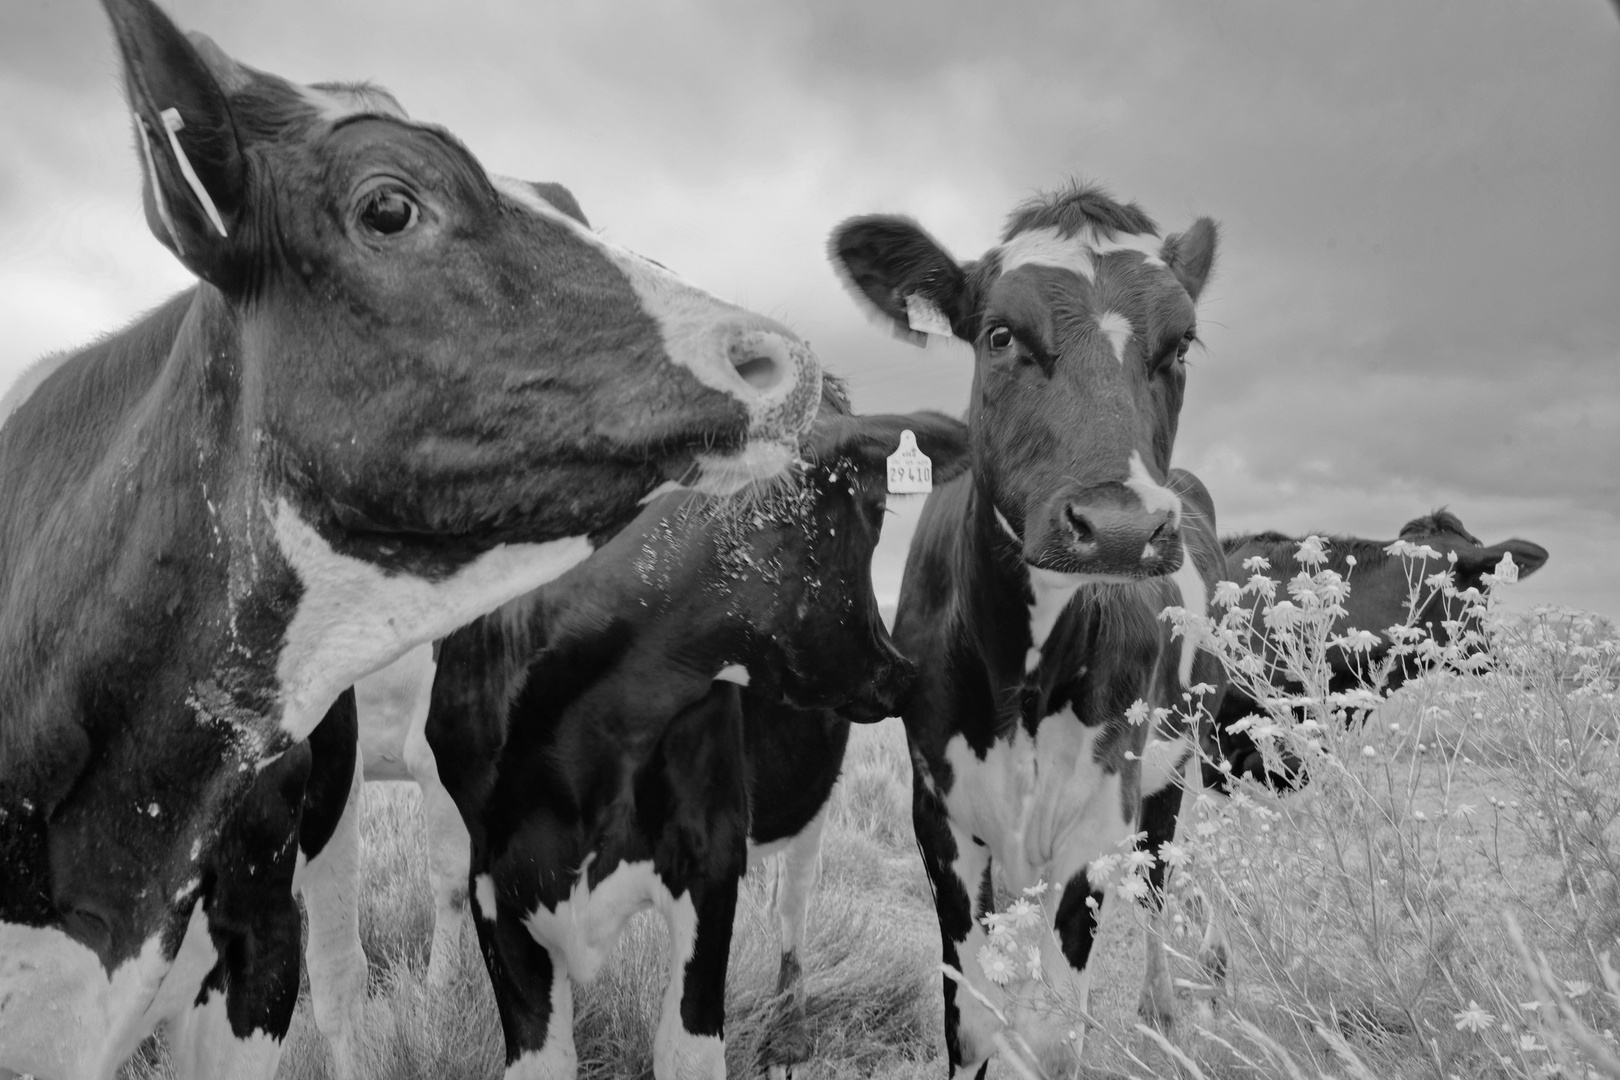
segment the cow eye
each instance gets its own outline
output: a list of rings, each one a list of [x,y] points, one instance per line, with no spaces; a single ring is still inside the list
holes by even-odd
[[[1195,331],[1189,330],[1177,342],[1174,352],[1174,363],[1178,365],[1183,364],[1192,344],[1198,339]]]
[[[361,206],[359,220],[368,230],[381,235],[393,235],[403,232],[416,224],[420,216],[420,211],[415,201],[406,193],[396,188],[380,188],[368,194]]]
[[[997,324],[990,329],[987,335],[987,343],[990,349],[997,352],[1004,351],[1012,346],[1014,341],[1014,336],[1010,328],[1003,324]]]

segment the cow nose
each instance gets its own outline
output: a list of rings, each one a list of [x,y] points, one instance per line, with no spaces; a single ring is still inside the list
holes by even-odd
[[[749,410],[751,437],[761,439],[797,439],[813,421],[820,394],[820,365],[809,346],[781,324],[754,315],[734,322],[722,331],[721,344],[730,367],[738,380],[730,388]]]
[[[1179,567],[1181,552],[1178,522],[1172,510],[1072,501],[1063,507],[1063,519],[1068,531],[1070,553],[1086,572],[1138,576],[1170,573]]]
[[[786,341],[780,334],[754,330],[738,333],[729,344],[729,359],[733,368],[746,384],[758,391],[767,392],[777,387],[788,377],[791,370]]]

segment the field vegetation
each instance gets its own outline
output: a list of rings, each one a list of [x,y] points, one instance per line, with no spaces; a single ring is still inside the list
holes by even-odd
[[[1271,597],[1257,578],[1222,592],[1227,615],[1205,626],[1236,677],[1258,689],[1276,671],[1294,682],[1254,726],[1261,745],[1289,746],[1308,761],[1310,783],[1286,796],[1247,782],[1229,799],[1188,792],[1164,926],[1178,988],[1176,1024],[1162,1033],[1139,1024],[1135,1009],[1143,968],[1144,909],[1121,896],[1140,891],[1141,860],[1114,859],[1089,1010],[1054,1000],[1086,1035],[1081,1076],[1383,1080],[1387,1078],[1620,1078],[1615,1032],[1620,1020],[1620,714],[1620,640],[1607,620],[1565,610],[1506,615],[1476,594],[1450,598],[1481,621],[1455,623],[1445,646],[1413,625],[1400,652],[1450,664],[1385,698],[1375,664],[1361,692],[1334,696],[1326,685],[1332,613],[1346,583],[1325,569]],[[800,1077],[942,1077],[938,929],[910,832],[910,768],[901,727],[893,720],[857,730],[831,812],[804,962],[813,1060]],[[365,1050],[374,1077],[492,1078],[503,1070],[500,1028],[470,928],[449,991],[429,993],[424,982],[432,915],[418,797],[409,785],[371,784],[366,793],[363,941],[372,967]],[[651,1040],[664,980],[664,930],[653,916],[638,917],[598,981],[575,992],[581,1075],[594,1078],[650,1076]],[[742,892],[732,953],[727,1028],[730,1074],[753,1076],[782,1004],[773,998],[777,959],[768,864],[751,871]],[[325,1078],[330,1064],[305,1000],[300,1005],[280,1075]],[[1193,961],[1206,917],[1222,920],[1233,948],[1227,979],[1217,983]],[[125,1073],[140,1079],[167,1075],[157,1041]],[[991,1064],[991,1076],[1038,1076],[1015,1052]],[[1041,977],[1015,970],[1007,991],[1040,995]],[[1446,582],[1412,578],[1416,606]],[[1267,641],[1253,631],[1264,612]]]

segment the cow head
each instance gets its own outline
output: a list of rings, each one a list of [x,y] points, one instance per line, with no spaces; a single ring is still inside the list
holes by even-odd
[[[1160,239],[1153,222],[1133,204],[1119,204],[1096,188],[1076,185],[1025,204],[1011,215],[1002,243],[973,263],[959,264],[914,222],[897,216],[860,217],[846,222],[833,233],[830,256],[856,292],[913,341],[927,332],[950,333],[974,347],[976,364],[970,413],[975,484],[1032,568],[1088,580],[1129,580],[1172,573],[1181,565],[1180,501],[1165,484],[1185,383],[1185,357],[1196,336],[1195,303],[1210,274],[1216,247],[1216,225],[1202,217],[1184,233]]]
[[[1483,576],[1496,573],[1505,556],[1511,556],[1519,579],[1537,571],[1550,556],[1542,546],[1517,538],[1487,546],[1467,530],[1455,514],[1443,509],[1404,524],[1398,539],[1437,551],[1437,557],[1423,556],[1415,573],[1420,581],[1450,568],[1455,589],[1460,592],[1471,588],[1483,590]],[[1355,587],[1367,589],[1388,603],[1388,620],[1376,623],[1378,628],[1404,623],[1408,614],[1406,609],[1410,572],[1402,560],[1390,560],[1380,573],[1367,575]],[[1416,617],[1417,625],[1428,627],[1438,643],[1445,646],[1452,638],[1450,623],[1457,623],[1462,630],[1479,630],[1478,620],[1467,615],[1463,603],[1436,590]],[[1390,688],[1400,685],[1411,671],[1404,665],[1391,674]]]
[[[121,52],[143,174],[146,217],[155,236],[206,284],[193,334],[206,361],[205,392],[219,395],[261,471],[264,501],[283,500],[329,544],[347,556],[429,577],[442,576],[498,542],[549,540],[622,525],[647,491],[670,478],[722,492],[785,469],[816,406],[819,368],[809,348],[781,325],[716,299],[594,234],[565,190],[497,177],[443,128],[411,119],[387,92],[364,85],[300,85],[236,62],[206,38],[184,36],[149,0],[105,0]]]
[[[962,422],[936,413],[854,416],[840,394],[830,393],[802,449],[803,459],[792,478],[761,497],[739,500],[721,512],[737,540],[720,545],[721,581],[734,610],[746,616],[760,660],[748,667],[753,684],[800,707],[835,706],[852,720],[871,721],[895,715],[914,678],[913,666],[897,651],[882,623],[871,577],[871,561],[888,507],[887,459],[900,447],[902,431],[913,431],[918,448],[932,460],[936,485],[962,473],[969,459],[968,429]]]

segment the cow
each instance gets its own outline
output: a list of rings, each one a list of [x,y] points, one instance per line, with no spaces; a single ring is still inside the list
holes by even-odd
[[[1067,1072],[1079,1052],[1083,1026],[1053,1010],[1017,1005],[976,962],[988,936],[980,920],[994,906],[994,867],[1011,890],[1054,885],[1043,908],[1050,929],[1040,966],[1061,996],[1086,1004],[1092,945],[1106,893],[1087,865],[1126,846],[1140,822],[1153,844],[1167,841],[1182,793],[1171,780],[1191,756],[1190,734],[1156,747],[1152,763],[1143,761],[1150,733],[1143,708],[1178,706],[1203,652],[1190,640],[1173,641],[1161,610],[1176,604],[1200,612],[1224,568],[1208,493],[1193,475],[1170,466],[1196,320],[1195,304],[1214,265],[1217,226],[1206,217],[1165,238],[1139,206],[1117,202],[1097,186],[1072,183],[1015,209],[998,244],[974,262],[958,263],[912,219],[885,215],[853,217],[832,232],[829,255],[856,299],[909,341],[949,334],[974,347],[975,367],[968,413],[972,447],[969,471],[929,495],[906,559],[893,635],[900,651],[918,665],[918,686],[903,712],[913,769],[913,825],[937,906],[944,964],[960,972],[975,994],[944,978],[945,1038],[950,1075],[984,1074],[1001,1023],[976,995],[1004,1006],[1040,1061]],[[1151,943],[1143,1010],[1161,1021],[1171,1002],[1168,975]]]
[[[104,0],[120,52],[150,230],[200,281],[124,330],[31,370],[0,406],[0,866],[0,1067],[73,1080],[108,1077],[149,1031],[166,1024],[181,1076],[251,1076],[273,1071],[297,995],[299,918],[291,893],[314,730],[356,678],[565,572],[666,482],[724,493],[786,470],[819,399],[819,362],[786,327],[716,299],[601,238],[571,215],[565,190],[498,178],[443,128],[410,119],[388,93],[367,85],[300,85],[236,62],[206,38],[185,36],[150,0]],[[300,869],[319,878],[325,855]]]
[[[1325,542],[1326,568],[1347,576],[1352,584],[1344,603],[1346,614],[1334,622],[1333,633],[1340,634],[1351,628],[1381,632],[1406,623],[1410,614],[1443,645],[1452,639],[1447,623],[1461,617],[1461,604],[1432,589],[1417,612],[1409,612],[1409,592],[1413,570],[1405,560],[1386,552],[1393,542],[1334,535]],[[1443,508],[1404,524],[1397,539],[1428,547],[1438,554],[1415,559],[1418,581],[1449,568],[1457,591],[1482,587],[1482,577],[1495,571],[1505,555],[1511,555],[1520,578],[1535,572],[1547,561],[1548,551],[1535,543],[1515,538],[1487,546],[1469,532],[1455,514]],[[1307,781],[1303,761],[1285,746],[1279,747],[1280,769],[1267,770],[1261,751],[1246,730],[1231,731],[1232,726],[1248,716],[1267,714],[1263,706],[1235,685],[1228,690],[1214,717],[1215,756],[1203,762],[1203,785],[1227,792],[1231,776],[1245,776],[1280,790],[1295,790]],[[1226,536],[1222,541],[1231,573],[1247,577],[1243,562],[1258,556],[1268,562],[1258,570],[1276,583],[1281,597],[1288,581],[1302,571],[1295,557],[1301,540],[1272,532]],[[1342,693],[1361,687],[1387,659],[1392,643],[1385,633],[1379,645],[1353,662],[1339,647],[1328,648],[1331,692]],[[1383,687],[1391,692],[1420,671],[1421,661],[1413,655],[1391,665]]]
[[[797,802],[798,782],[781,791],[750,790],[749,759],[759,731],[745,716],[759,702],[789,710],[764,714],[767,723],[810,724],[823,709],[870,721],[895,713],[913,674],[882,628],[869,565],[884,513],[887,458],[907,429],[943,479],[967,459],[966,426],[936,414],[855,418],[823,405],[795,482],[741,508],[675,496],[657,502],[586,565],[450,635],[440,643],[426,734],[438,775],[470,833],[470,907],[501,1015],[510,1078],[573,1076],[571,982],[592,978],[630,915],[654,906],[670,924],[670,980],[654,1042],[653,1074],[661,1078],[724,1076],[724,977],[738,887],[748,861],[752,821],[768,823],[767,851],[803,833],[814,840],[827,790],[811,803]],[[783,929],[782,986],[789,989],[797,973],[809,876],[802,862],[783,877],[776,904]]]

